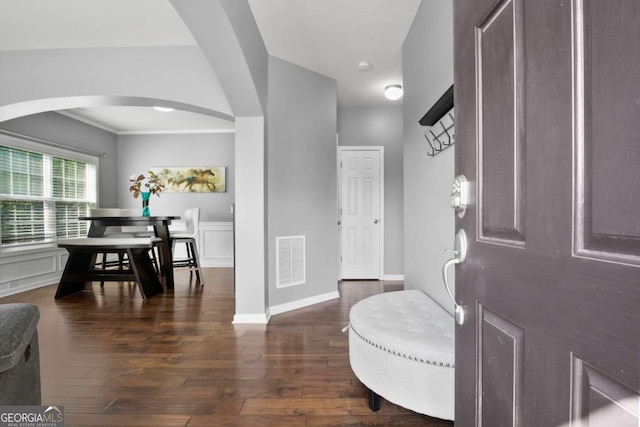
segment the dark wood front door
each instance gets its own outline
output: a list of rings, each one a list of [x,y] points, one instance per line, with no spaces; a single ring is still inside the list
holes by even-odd
[[[456,269],[456,299],[465,307],[466,323],[456,329],[456,426],[639,426],[640,354],[640,0],[455,0],[455,53],[456,171],[471,180],[473,199],[463,218],[457,218],[457,229],[464,229],[469,239],[468,259]]]

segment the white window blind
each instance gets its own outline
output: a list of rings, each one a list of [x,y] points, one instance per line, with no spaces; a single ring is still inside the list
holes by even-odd
[[[95,206],[96,198],[96,185],[97,161],[91,162],[76,160],[61,155],[10,146],[0,145],[0,246],[5,247],[52,242],[58,237],[77,237],[86,235],[88,224],[84,221],[78,221],[76,217],[88,214],[90,208]],[[68,157],[74,157],[71,152]]]

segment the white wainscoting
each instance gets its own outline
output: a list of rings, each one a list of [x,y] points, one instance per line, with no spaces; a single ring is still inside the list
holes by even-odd
[[[233,222],[218,222],[216,223],[206,223],[201,225],[199,246],[201,263],[203,267],[234,267],[234,251]]]
[[[199,235],[196,242],[200,260],[201,267],[234,267],[233,236],[233,222],[200,222]],[[179,259],[186,256],[185,244],[176,244],[175,248],[174,257]],[[170,228],[174,230],[184,229],[184,224],[180,221],[175,221]]]
[[[25,291],[57,283],[61,277],[68,255],[66,251],[53,246],[44,246],[27,250],[13,250],[0,253],[0,298]],[[233,222],[201,222],[197,244],[202,267],[233,267]],[[185,245],[176,245],[175,257],[186,256]],[[184,228],[183,224],[176,222],[176,229]]]
[[[53,284],[58,282],[66,263],[67,256],[67,252],[54,246],[44,246],[39,248],[23,251],[13,251],[0,254],[0,297],[6,296],[48,285]]]

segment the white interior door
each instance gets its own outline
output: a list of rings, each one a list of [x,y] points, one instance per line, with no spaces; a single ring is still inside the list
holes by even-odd
[[[382,147],[367,148],[359,147],[340,147],[340,197],[339,216],[341,248],[341,279],[380,279],[382,258],[381,252],[382,242],[382,178],[382,164],[383,154]]]

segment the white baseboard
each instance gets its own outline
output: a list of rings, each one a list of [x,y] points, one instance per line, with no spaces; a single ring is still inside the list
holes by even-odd
[[[404,274],[386,274],[383,276],[383,280],[388,281],[404,281]]]
[[[271,306],[269,310],[272,315],[275,315],[309,306],[330,300],[339,298],[340,296],[338,290],[332,292],[287,303],[274,306]]]
[[[234,262],[232,257],[230,258],[228,257],[224,258],[216,258],[200,259],[201,267],[206,268],[204,267],[215,268],[234,268]]]
[[[42,279],[36,281],[30,282],[21,286],[17,287],[10,288],[0,289],[0,298],[6,297],[12,295],[13,295],[51,285],[59,282],[60,277],[52,277],[54,278]],[[51,297],[53,298],[54,293]]]
[[[268,309],[266,313],[242,314],[235,314],[232,323],[235,324],[267,324],[271,316]]]

